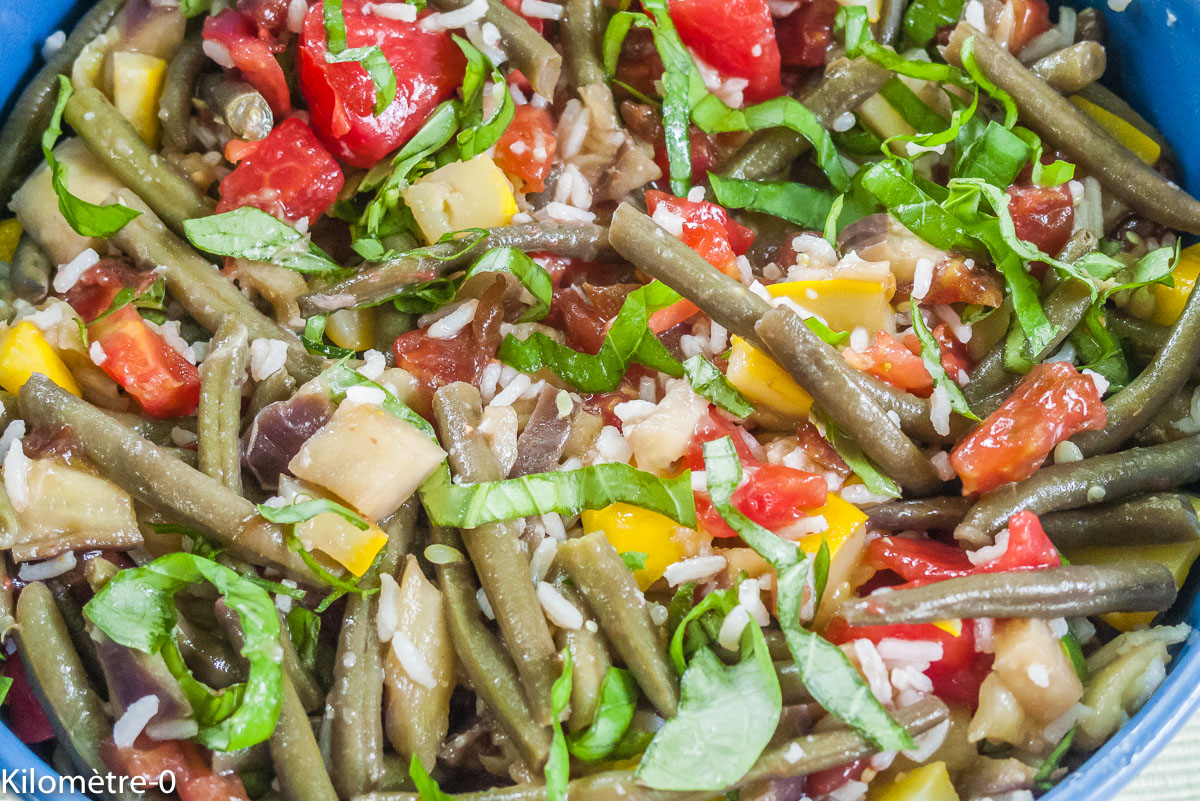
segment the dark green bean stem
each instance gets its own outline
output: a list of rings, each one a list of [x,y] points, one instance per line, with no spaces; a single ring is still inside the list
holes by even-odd
[[[164,146],[182,152],[189,150],[194,142],[190,129],[197,79],[207,60],[202,50],[201,42],[193,39],[184,43],[172,57],[165,78],[163,91],[159,103],[159,115],[161,120]]]
[[[1077,462],[1044,466],[1030,478],[1000,487],[978,501],[955,530],[954,535],[960,542],[975,547],[990,543],[995,532],[1005,526],[1013,514],[1025,510],[1038,514],[1060,510],[1075,509],[1104,501],[1110,502],[1139,494],[1166,490],[1200,479],[1200,436],[1191,436],[1170,443],[1097,456]]]
[[[172,230],[181,235],[183,220],[211,215],[214,211],[214,203],[202,194],[191,181],[172,170],[165,161],[144,143],[131,125],[97,88],[86,88],[72,95],[65,108],[64,118],[86,143],[93,154],[115,177],[127,186],[164,220]]]
[[[157,217],[145,210],[110,240],[144,270],[157,269],[166,282],[168,292],[198,322],[214,334],[227,318],[233,318],[245,324],[250,340],[269,337],[288,343],[287,371],[300,381],[310,380],[323,369],[324,360],[307,352],[299,337],[258,310],[221,272],[168,230]],[[111,196],[116,202],[142,209],[146,208],[133,193],[121,191]]]
[[[599,261],[611,256],[607,229],[592,225],[530,224],[489,229],[489,233],[468,249],[455,242],[437,244],[421,250],[429,255],[408,256],[402,255],[395,260],[364,268],[351,277],[328,288],[300,296],[301,311],[307,315],[328,313],[339,309],[378,305],[394,297],[406,286],[444,276],[460,270],[487,251],[499,247],[512,247],[528,252],[545,251],[590,261]]]
[[[241,494],[242,486],[240,434],[242,391],[249,359],[249,346],[246,327],[236,319],[230,318],[223,322],[212,340],[210,351],[200,367],[201,383],[200,403],[197,410],[198,460],[200,470],[224,484],[236,493]]]
[[[770,746],[744,776],[733,785],[733,790],[766,780],[801,776],[843,765],[872,755],[879,749],[849,728],[793,738],[787,738]],[[570,781],[567,793],[568,801],[611,801],[618,798],[624,801],[707,801],[713,797],[713,791],[676,791],[656,790],[643,785],[630,769],[598,773]],[[929,697],[893,713],[895,720],[914,736],[929,730],[948,719],[950,711],[941,700]],[[520,784],[453,796],[461,801],[547,801],[546,787],[542,784]],[[417,795],[404,793],[377,793],[361,797],[355,801],[421,801]]]
[[[476,596],[476,584],[471,565],[465,558],[435,566],[439,585],[445,604],[446,624],[461,668],[468,683],[492,714],[501,728],[511,739],[526,765],[532,771],[539,772],[549,753],[551,739],[550,730],[535,721],[521,689],[520,678],[510,656],[484,621]],[[465,555],[465,547],[455,529],[433,526],[431,539],[434,544],[447,546]]]
[[[904,0],[882,0],[878,20],[873,26],[877,41],[885,45],[893,46],[897,43],[901,30],[906,9],[908,5]]]
[[[254,141],[262,140],[269,134],[273,126],[273,116],[270,106],[260,93],[246,82],[225,74],[208,76],[202,81],[201,92],[213,110],[238,138]]]
[[[1139,612],[1162,611],[1170,607],[1177,595],[1171,570],[1156,562],[1129,561],[1118,565],[1066,565],[1042,570],[970,575],[941,581],[915,588],[888,591],[846,602],[838,612],[851,626],[929,623],[952,618],[1052,618],[1096,615],[1111,612]]]
[[[10,275],[12,289],[15,296],[30,303],[38,304],[45,300],[49,292],[51,277],[51,267],[50,258],[28,232],[22,232],[12,259]]]
[[[80,451],[109,479],[146,504],[211,534],[233,555],[256,564],[266,564],[288,573],[292,578],[312,585],[313,575],[294,552],[286,546],[281,528],[258,517],[251,503],[208,476],[184,464],[168,450],[149,442],[79,398],[65,391],[38,373],[29,379],[18,394],[22,416],[30,425],[41,425],[49,429],[64,427],[73,431]]]
[[[645,598],[618,553],[601,532],[564,542],[558,549],[558,559],[582,594],[612,646],[620,656],[650,701],[667,719],[675,714],[679,699],[678,679],[668,657],[665,644],[657,626],[652,622]]]
[[[863,58],[849,60],[839,59],[828,66],[821,84],[803,103],[825,126],[830,126],[837,117],[858,107],[865,100],[879,91],[892,74]],[[748,180],[760,180],[776,176],[784,171],[800,156],[810,148],[808,141],[798,134],[786,128],[773,128],[757,133],[721,167],[726,177]]]
[[[1170,399],[1177,396],[1200,361],[1200,292],[1191,292],[1187,301],[1167,340],[1146,368],[1127,386],[1106,400],[1107,422],[1103,430],[1082,432],[1071,438],[1085,456],[1114,451],[1147,424]]]
[[[1033,74],[1044,80],[1054,89],[1064,95],[1076,93],[1099,79],[1106,69],[1106,52],[1103,46],[1096,42],[1085,40],[1050,54],[1037,61],[1030,68]]]
[[[592,723],[597,705],[600,699],[600,687],[612,663],[604,637],[599,630],[597,621],[591,629],[586,623],[591,617],[586,615],[587,607],[586,602],[572,583],[567,581],[565,573],[561,572],[553,578],[553,584],[570,603],[585,614],[585,624],[575,629],[562,629],[556,633],[556,646],[569,648],[573,665],[570,713],[567,723],[567,729],[572,732],[582,730]]]
[[[956,28],[944,53],[946,60],[956,65],[961,63],[961,46],[974,35],[974,58],[983,74],[1012,96],[1024,120],[1050,144],[1099,180],[1106,190],[1146,217],[1172,228],[1200,234],[1200,203],[1144,163],[1114,139],[1100,131],[1086,115],[1025,67],[1003,47],[963,21]]]
[[[282,686],[282,704],[278,722],[270,739],[270,751],[276,775],[285,798],[289,801],[337,801],[338,795],[330,778],[304,707],[289,676],[285,674]]]
[[[0,132],[0,207],[7,208],[12,195],[26,178],[41,156],[40,144],[41,138],[52,117],[58,90],[58,76],[69,73],[74,62],[84,48],[107,28],[124,4],[125,0],[100,0],[89,9],[60,48],[51,56],[26,87],[12,107]]]
[[[489,0],[486,21],[495,25],[501,36],[501,46],[513,67],[520,70],[530,82],[534,91],[546,98],[552,98],[562,68],[562,57],[548,41],[533,29],[525,19],[511,10],[500,0]],[[468,6],[471,0],[434,0],[433,5],[444,12]]]
[[[89,633],[83,616],[82,605],[76,600],[68,584],[58,579],[52,579],[45,583],[51,593],[57,608],[63,620],[74,647],[85,669],[86,674],[93,683],[101,697],[107,700],[107,689],[104,682],[104,672],[97,654],[95,644]]]
[[[530,578],[529,561],[520,542],[520,525],[514,521],[488,524],[462,532],[462,536],[484,591],[495,612],[498,625],[519,672],[534,719],[544,726],[551,722],[550,691],[559,671],[557,654],[547,621]],[[504,479],[503,475],[488,444],[478,429],[482,415],[481,401],[477,388],[459,381],[439,389],[434,398],[434,411],[452,470],[466,484]]]
[[[962,520],[973,504],[972,499],[959,496],[944,496],[934,498],[911,500],[899,500],[869,507],[867,524],[869,529],[894,532],[903,531],[951,531]]]
[[[560,30],[568,75],[575,88],[590,85],[608,85],[601,57],[601,45],[606,18],[604,4],[598,0],[567,0],[564,4],[564,14]]]
[[[1086,547],[1131,547],[1200,541],[1200,526],[1193,496],[1183,493],[1156,493],[1121,502],[1080,509],[1049,513],[1040,518],[1043,528],[1057,548],[1067,550]]]

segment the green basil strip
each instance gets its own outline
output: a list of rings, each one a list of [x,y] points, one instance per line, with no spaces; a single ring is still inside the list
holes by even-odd
[[[14,680],[10,677],[6,676],[0,676],[0,704],[5,700]]]
[[[103,312],[85,325],[89,327],[126,306],[132,304],[135,308],[161,311],[165,308],[166,294],[165,281],[161,277],[140,293],[134,288],[124,287],[115,294],[111,303]]]
[[[1105,299],[1118,291],[1132,289],[1156,283],[1171,287],[1175,286],[1172,272],[1180,257],[1181,241],[1177,238],[1173,247],[1161,247],[1146,254],[1137,261],[1128,280],[1107,288],[1101,292],[1101,297]]]
[[[225,566],[196,555],[181,552],[164,555],[143,567],[122,570],[83,607],[89,621],[117,643],[147,653],[162,652],[193,707],[200,728],[194,740],[210,749],[227,751],[249,747],[270,738],[280,713],[283,674],[278,662],[280,627],[275,606],[267,592]],[[180,589],[207,580],[224,596],[226,604],[237,614],[245,641],[240,652],[250,665],[247,680],[216,692],[194,679],[184,665],[174,638],[178,622],[173,598]]]
[[[815,602],[814,607],[814,616],[819,610],[828,581],[828,577],[831,561],[831,552],[827,540],[823,537],[820,547],[813,561],[813,581]]]
[[[354,355],[355,351],[337,346],[326,342],[324,337],[328,315],[321,314],[310,317],[306,320],[302,336],[302,341],[309,352],[329,358],[336,359]]]
[[[674,627],[669,646],[669,653],[676,671],[682,676],[686,672],[688,652],[693,653],[709,642],[707,636],[689,637],[689,625],[694,622],[699,622],[710,612],[714,612],[722,619],[738,604],[736,588],[710,591],[701,601],[686,612]],[[682,587],[675,597],[690,603],[692,594],[684,595]]]
[[[858,672],[839,648],[800,624],[803,593],[809,573],[809,563],[803,551],[743,515],[733,504],[732,497],[741,479],[741,466],[732,440],[725,438],[704,443],[705,472],[711,501],[724,520],[743,540],[772,566],[777,575],[777,617],[802,680],[817,702],[883,750],[902,750],[916,747],[912,736],[892,718],[874,696]]]
[[[554,682],[551,689],[551,716],[553,733],[551,745],[544,771],[546,787],[546,801],[567,801],[567,793],[569,778],[570,754],[567,740],[562,727],[561,719],[569,705],[573,679],[573,663],[569,648],[563,648],[560,654],[562,661],[562,669],[560,675]]]
[[[73,230],[82,236],[104,238],[113,236],[129,222],[139,216],[141,212],[118,204],[98,205],[86,201],[72,194],[68,188],[68,167],[54,156],[53,147],[62,132],[62,118],[65,107],[73,93],[71,82],[66,76],[60,75],[58,96],[50,122],[42,136],[41,147],[50,170],[52,187],[58,199],[58,207],[61,213]]]
[[[1046,758],[1040,764],[1032,782],[1039,788],[1046,790],[1050,789],[1054,784],[1049,779],[1058,768],[1062,760],[1069,751],[1078,730],[1078,723],[1072,727]]]
[[[994,121],[989,121],[981,136],[970,142],[960,151],[954,167],[954,176],[964,178],[978,178],[994,185],[1008,187],[1031,157],[1032,147],[1022,138]]]
[[[725,376],[712,362],[698,354],[684,361],[683,367],[690,384],[696,393],[723,409],[740,418],[748,417],[754,410],[753,404],[747,399],[729,382]]]
[[[454,797],[441,790],[438,782],[431,777],[415,753],[410,760],[409,775],[418,794],[422,801],[455,801]]]
[[[645,569],[646,562],[648,558],[648,553],[637,551],[624,551],[620,555],[627,568],[632,571]]]
[[[974,57],[974,36],[970,36],[962,45],[960,57],[964,68],[973,81],[991,97],[1002,105],[1005,111],[1004,127],[1010,130],[1015,124],[1018,117],[1018,110],[1012,97],[1005,91],[996,86],[990,79],[979,70]]]
[[[317,608],[318,613],[323,612],[336,599],[347,593],[370,595],[378,590],[365,590],[358,586],[360,579],[348,580],[335,575],[317,560],[304,546],[294,530],[296,524],[305,522],[321,514],[328,513],[336,514],[361,530],[369,529],[369,523],[354,511],[329,499],[320,498],[296,503],[281,507],[276,507],[260,504],[256,506],[257,513],[268,521],[287,526],[285,530],[285,541],[291,551],[296,553],[315,576],[322,582],[334,588],[334,592],[325,598]],[[382,549],[375,559],[382,558]]]
[[[957,23],[961,17],[964,0],[914,0],[906,10],[903,22],[903,32],[908,42],[914,46],[924,48],[934,39],[939,28]]]
[[[187,220],[182,224],[188,240],[198,249],[218,255],[274,264],[304,274],[323,274],[338,273],[343,270],[305,235],[271,215],[253,206],[243,206],[228,212]]]
[[[741,779],[753,765],[772,738],[782,712],[782,694],[762,630],[751,619],[743,633],[743,656],[737,664],[727,667],[708,647],[698,651],[683,674],[678,712],[655,734],[637,768],[636,775],[640,782],[656,790],[717,792]]]
[[[1058,159],[1050,164],[1042,164],[1043,147],[1039,137],[1029,129],[1019,126],[1014,126],[1010,132],[1019,137],[1029,145],[1031,152],[1030,160],[1032,164],[1032,179],[1035,184],[1042,186],[1056,186],[1071,180],[1074,176],[1075,165]]]
[[[852,438],[845,434],[825,415],[818,410],[818,417],[824,426],[826,438],[851,469],[863,482],[864,486],[873,494],[894,498],[900,498],[903,492],[895,481],[880,471]]]
[[[346,27],[341,0],[325,0],[323,8],[323,19],[326,36],[327,52],[325,56],[326,63],[339,63],[356,62],[361,64],[371,80],[375,91],[373,114],[376,118],[394,101],[397,91],[397,84],[395,72],[379,45],[348,48]]]
[[[629,727],[636,710],[639,696],[637,684],[628,670],[609,666],[599,688],[599,697],[592,721],[588,728],[569,738],[567,742],[570,754],[581,760],[592,762],[607,758],[621,741]]]
[[[553,295],[553,281],[549,274],[523,251],[509,247],[500,247],[488,251],[470,266],[464,275],[456,279],[438,279],[406,286],[393,301],[399,310],[415,313],[427,313],[454,302],[461,287],[474,277],[488,273],[506,273],[512,275],[530,295],[530,307],[515,321],[519,323],[541,320],[548,314]]]
[[[1108,392],[1116,392],[1129,383],[1131,377],[1128,364],[1119,342],[1107,327],[1102,312],[1103,306],[1092,306],[1087,310],[1081,321],[1071,333],[1068,340],[1075,349],[1077,361],[1082,369],[1089,369],[1103,376],[1110,384]]]
[[[948,375],[942,363],[940,345],[928,328],[918,307],[913,306],[911,316],[913,328],[921,347],[923,361],[934,383],[945,391],[953,411],[969,419],[977,421],[980,420],[971,410],[957,382]]]
[[[316,670],[316,664],[321,622],[321,618],[313,612],[301,606],[295,605],[287,614],[285,618],[289,634],[302,664],[310,670]]]
[[[492,147],[500,138],[511,122],[515,114],[515,101],[508,90],[504,74],[493,66],[485,55],[467,41],[454,34],[453,39],[467,58],[467,66],[463,85],[462,116],[462,130],[457,134],[458,159],[468,160]],[[497,106],[489,118],[483,120],[485,77],[490,72],[493,86],[499,95]]]
[[[725,208],[750,210],[767,214],[786,220],[807,229],[821,229],[829,220],[834,203],[842,196],[823,189],[794,182],[780,181],[753,181],[723,177],[711,172],[709,176],[716,201]]]
[[[683,44],[671,19],[667,0],[644,0],[643,7],[653,20],[652,30],[655,44],[665,67],[662,79],[663,95],[662,114],[668,158],[671,190],[677,196],[685,196],[690,188],[692,170],[690,154],[690,92],[694,75],[698,79],[698,72],[690,53]]]

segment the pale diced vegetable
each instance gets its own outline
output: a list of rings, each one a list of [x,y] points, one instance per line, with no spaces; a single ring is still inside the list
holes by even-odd
[[[1078,702],[1083,693],[1082,685],[1060,639],[1055,636],[1046,621],[1038,619],[1008,620],[997,632],[994,643],[995,655],[994,671],[1014,695],[1030,717],[1045,724],[1055,721]]]
[[[142,140],[153,147],[157,144],[160,126],[158,108],[167,69],[167,61],[156,56],[135,52],[117,52],[112,55],[113,77],[113,101],[115,106],[131,124]]]
[[[680,380],[672,383],[663,399],[652,413],[643,420],[625,429],[625,437],[632,451],[639,469],[658,474],[664,474],[672,464],[684,454],[690,444],[695,427],[708,410],[708,402],[694,393],[686,381]]]
[[[508,224],[517,210],[511,186],[504,174],[488,156],[482,154],[466,162],[453,162],[442,167],[418,180],[404,192],[404,198],[427,241],[435,242],[445,233],[478,227],[489,228]]]
[[[32,459],[23,478],[28,492],[24,509],[18,512],[19,532],[15,539],[3,544],[12,548],[13,557],[20,560],[49,558],[68,551],[99,548],[124,549],[142,543],[130,496],[114,484],[80,468],[69,466],[53,459]]]

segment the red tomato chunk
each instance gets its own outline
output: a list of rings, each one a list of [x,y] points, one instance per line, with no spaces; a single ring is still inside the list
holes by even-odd
[[[200,381],[198,369],[148,326],[133,306],[127,305],[96,322],[88,329],[89,337],[100,344],[106,357],[100,367],[133,397],[148,416],[159,419],[191,415],[197,407],[200,393]]]
[[[218,15],[205,18],[203,29],[206,51],[225,67],[232,66],[240,71],[243,78],[264,97],[276,115],[282,116],[291,112],[290,91],[283,70],[275,56],[284,49],[283,45],[261,38],[258,26],[242,13],[227,8]]]
[[[671,16],[682,40],[698,57],[726,78],[742,78],[748,81],[744,95],[746,103],[756,103],[780,95],[783,91],[780,74],[780,53],[767,0],[672,0],[670,7]]]
[[[1012,186],[1007,191],[1010,198],[1009,209],[1018,238],[1034,244],[1044,253],[1054,256],[1060,252],[1070,238],[1074,222],[1074,209],[1070,191],[1065,186],[1053,187],[1029,186]]]
[[[545,180],[549,175],[556,148],[553,119],[546,110],[526,104],[517,107],[512,121],[496,144],[494,161],[506,174],[520,180],[517,192],[541,192],[545,190]]]

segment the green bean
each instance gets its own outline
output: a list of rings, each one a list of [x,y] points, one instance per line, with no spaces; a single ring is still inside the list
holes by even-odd
[[[893,74],[862,58],[852,60],[840,59],[827,66],[821,85],[802,103],[827,126],[844,113],[853,111],[865,100],[878,91]],[[724,176],[745,180],[760,180],[774,176],[784,171],[810,147],[808,141],[790,129],[772,128],[757,133],[721,167]]]
[[[786,739],[771,745],[750,769],[731,789],[740,789],[748,785],[766,780],[796,777],[847,764],[874,754],[878,749],[863,737],[848,729],[840,729]],[[641,783],[632,770],[612,770],[574,779],[569,783],[567,797],[572,801],[611,801],[618,798],[628,801],[706,801],[714,796],[712,791],[673,791],[652,789]],[[918,735],[933,728],[949,718],[949,710],[941,700],[930,697],[894,712],[894,717],[910,734]],[[455,795],[459,801],[545,801],[547,797],[545,784],[520,784]],[[401,793],[376,793],[360,797],[354,801],[421,801],[418,795]]]
[[[238,640],[236,647],[232,645],[216,631],[201,628],[195,621],[209,619],[200,617],[199,612],[211,616],[213,603],[209,598],[188,598],[184,593],[179,596],[179,606],[203,607],[199,610],[193,608],[191,616],[182,611],[178,618],[176,640],[181,653],[198,678],[213,687],[222,688],[245,680],[248,670],[248,664],[240,654],[240,629],[236,629]],[[218,599],[218,608],[223,611],[217,615],[217,621],[228,634],[237,624],[236,616]]]
[[[598,622],[589,627],[590,616],[585,616],[585,624],[573,629],[561,629],[557,632],[556,646],[569,648],[573,664],[570,715],[567,722],[567,729],[572,732],[580,731],[592,723],[600,696],[600,687],[612,663],[603,635],[598,631]],[[553,578],[553,584],[566,599],[578,610],[586,613],[586,603],[573,584],[567,581],[565,574],[560,573]]]
[[[1071,439],[1085,456],[1109,452],[1118,448],[1149,422],[1170,399],[1177,396],[1200,361],[1200,292],[1191,292],[1187,301],[1167,340],[1145,369],[1127,386],[1106,400],[1107,422],[1103,430],[1082,432]]]
[[[49,256],[33,239],[28,232],[22,232],[12,259],[10,276],[13,292],[19,298],[33,304],[38,304],[45,300],[49,292],[51,277],[51,264]]]
[[[1200,521],[1197,517],[1196,500],[1193,496],[1178,492],[1151,494],[1120,502],[1081,509],[1055,512],[1041,516],[1040,520],[1047,535],[1060,550],[1097,546],[1118,547],[1200,542]]]
[[[1106,68],[1106,51],[1101,44],[1091,41],[1082,41],[1052,53],[1040,59],[1030,67],[1032,73],[1045,81],[1053,88],[1062,94],[1067,95],[1075,93],[1100,79]]]
[[[289,676],[285,673],[282,685],[281,709],[278,721],[270,739],[270,751],[276,775],[285,798],[289,801],[337,801],[338,795],[330,778],[304,707]]]
[[[1171,148],[1170,144],[1166,139],[1154,126],[1143,117],[1127,102],[1102,84],[1097,82],[1090,85],[1079,91],[1079,95],[1124,120],[1159,145],[1162,150],[1162,154],[1170,158]]]
[[[555,48],[522,17],[508,8],[501,0],[489,0],[485,20],[495,26],[500,33],[501,47],[513,67],[521,71],[530,82],[534,91],[546,98],[553,98],[562,65],[562,57]],[[472,0],[434,0],[434,5],[443,11],[459,9],[469,5]]]
[[[339,309],[378,305],[396,296],[405,286],[450,274],[464,267],[487,251],[497,247],[512,247],[528,252],[545,251],[590,261],[602,260],[610,255],[607,229],[592,225],[577,225],[530,224],[489,229],[487,234],[467,248],[460,242],[440,243],[420,250],[418,255],[402,254],[393,260],[363,269],[347,279],[327,288],[301,296],[299,305],[305,315],[328,313]]]
[[[246,82],[223,74],[207,76],[201,85],[201,93],[212,109],[238,138],[257,142],[267,137],[273,126],[273,113],[268,103],[259,92]]]
[[[961,63],[961,46],[974,35],[974,58],[981,72],[1012,97],[1022,117],[1052,145],[1099,180],[1106,190],[1146,217],[1172,228],[1200,234],[1200,203],[1172,184],[1111,137],[1101,132],[1086,115],[1026,68],[1003,47],[963,21],[956,28],[944,53],[946,60],[956,65]]]
[[[197,442],[199,469],[215,479],[241,495],[242,487],[240,434],[242,390],[249,361],[249,350],[246,327],[235,319],[231,318],[223,322],[214,336],[210,350],[200,367],[201,391],[197,415]]]
[[[564,13],[560,31],[568,74],[573,86],[577,88],[590,85],[607,86],[607,78],[602,62],[600,53],[605,21],[604,4],[598,0],[565,0]]]
[[[183,220],[212,215],[215,206],[190,180],[175,172],[143,142],[131,125],[98,89],[86,88],[72,95],[64,111],[64,118],[77,132],[100,162],[119,180],[127,186],[159,215],[175,233],[182,235]]]
[[[1170,443],[1097,456],[1077,462],[1044,466],[1028,479],[1000,487],[978,501],[955,530],[954,535],[960,542],[977,547],[991,542],[993,534],[1008,523],[1010,517],[1020,511],[1027,510],[1037,514],[1067,509],[1074,509],[1105,501],[1113,501],[1148,492],[1160,491],[1189,483],[1200,478],[1200,436],[1191,436]]]
[[[1067,565],[1039,570],[981,574],[949,579],[914,588],[893,590],[849,601],[838,612],[851,626],[929,623],[952,618],[1052,618],[1097,615],[1110,612],[1164,611],[1175,601],[1176,591],[1172,572],[1159,562],[1129,561],[1118,565]]]
[[[7,208],[12,195],[25,179],[41,156],[40,143],[42,135],[50,121],[55,105],[59,83],[58,76],[68,74],[75,60],[83,49],[107,28],[124,4],[124,0],[101,0],[92,6],[77,24],[62,46],[47,61],[28,84],[12,107],[0,132],[0,207]]]
[[[550,689],[558,674],[558,659],[547,621],[530,578],[529,561],[520,542],[521,529],[518,522],[491,523],[463,532],[463,539],[484,591],[495,613],[503,638],[513,657],[535,719],[544,726],[550,723]],[[478,391],[471,385],[459,382],[440,388],[434,396],[434,411],[452,469],[464,483],[476,483],[505,478],[484,438],[478,431],[482,410]]]
[[[162,124],[163,143],[166,147],[182,152],[189,150],[193,143],[190,126],[197,79],[207,60],[202,50],[201,41],[191,40],[184,43],[173,56],[169,64],[159,105],[159,114]]]
[[[1103,44],[1106,38],[1106,23],[1102,14],[1096,8],[1085,8],[1078,11],[1076,15],[1076,32],[1075,41],[1093,41]]]
[[[212,535],[234,556],[258,564],[267,564],[308,585],[314,582],[312,574],[296,554],[286,546],[281,528],[256,516],[254,505],[206,475],[182,463],[166,449],[149,442],[39,374],[34,374],[18,393],[22,417],[31,425],[70,428],[75,435],[81,454],[93,462],[103,475],[144,503]]]
[[[158,218],[146,210],[127,225],[110,240],[144,270],[157,269],[164,279],[170,294],[198,322],[214,334],[227,317],[237,319],[246,326],[250,340],[262,338],[278,339],[288,343],[287,370],[297,380],[306,381],[316,376],[324,366],[324,360],[307,352],[299,337],[262,313],[220,272],[187,245],[169,232]],[[119,203],[141,209],[146,208],[131,192],[116,192],[112,197]]]
[[[285,368],[275,372],[262,381],[257,383],[251,396],[247,412],[243,420],[243,425],[248,425],[261,410],[271,403],[288,399],[294,394],[297,388],[296,382]]]
[[[532,771],[538,771],[546,760],[550,747],[550,730],[535,721],[521,689],[519,676],[511,658],[485,623],[478,603],[471,564],[464,559],[434,565],[445,604],[446,622],[455,651],[468,683],[492,714],[501,728],[510,738],[527,767]],[[455,529],[433,526],[431,542],[464,553],[463,543]]]
[[[1152,358],[1161,348],[1170,336],[1171,328],[1134,317],[1112,308],[1106,308],[1106,322],[1111,333],[1130,347],[1134,354],[1146,360]]]
[[[582,594],[612,646],[620,656],[646,695],[663,716],[668,718],[676,714],[679,698],[678,680],[668,657],[663,639],[657,626],[653,623],[645,598],[618,553],[600,531],[563,543],[558,550],[558,559]]]
[[[322,708],[325,696],[314,674],[304,664],[289,633],[286,617],[281,611],[279,615],[282,634],[281,639],[282,654],[281,665],[287,674],[304,710],[309,713],[314,713]]]
[[[895,46],[900,34],[906,9],[908,5],[904,0],[882,0],[878,20],[872,26],[874,30],[876,40],[885,45]]]
[[[906,490],[917,495],[928,495],[937,491],[943,484],[931,462],[874,400],[849,375],[852,370],[835,350],[826,344],[790,309],[782,307],[771,310],[756,326],[756,330],[778,362],[809,392],[815,402],[846,433],[855,440],[867,455]]]
[[[62,580],[52,579],[45,583],[49,589],[75,649],[89,678],[93,683],[101,697],[107,700],[107,691],[104,681],[104,672],[97,654],[95,644],[88,631],[84,620],[82,606],[73,595],[70,586]]]
[[[972,506],[972,499],[959,496],[943,496],[933,498],[914,500],[900,500],[873,506],[868,509],[868,529],[894,532],[905,531],[953,530]]]
[[[66,748],[77,771],[84,776],[106,775],[109,771],[100,754],[101,743],[110,736],[112,723],[106,715],[102,701],[90,687],[84,667],[74,648],[64,621],[48,588],[39,581],[22,588],[17,601],[18,649],[32,688],[56,733],[57,741]]]
[[[159,445],[170,447],[174,445],[171,435],[172,429],[177,428],[184,430],[189,430],[194,427],[186,420],[175,419],[169,420],[161,420],[148,418],[134,412],[124,412],[107,409],[100,409],[106,414],[127,428],[139,435]]]

